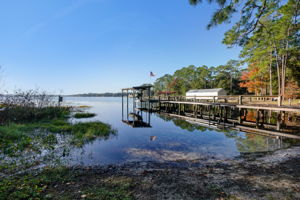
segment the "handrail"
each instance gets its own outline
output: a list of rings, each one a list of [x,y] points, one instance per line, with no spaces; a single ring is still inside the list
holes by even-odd
[[[275,97],[278,103],[278,106],[282,106],[282,96],[272,95],[264,95],[260,96],[254,95],[231,95],[227,96],[222,95],[218,96],[201,96],[197,95],[191,96],[166,96],[160,95],[157,97],[151,97],[153,98],[157,98],[161,101],[168,100],[173,100],[177,101],[184,100],[188,101],[191,100],[195,101],[204,100],[212,100],[214,104],[216,102],[217,102],[222,99],[226,102],[229,100],[235,100],[240,105],[242,105],[244,100],[248,100],[251,102],[253,98],[256,98],[265,101],[266,99],[269,100]]]
[[[271,95],[273,96],[269,95],[260,96],[254,95],[225,95],[215,96],[217,95],[211,96],[200,96],[194,95],[196,96],[168,96],[171,97],[187,97],[191,98],[196,97],[212,97],[227,98],[234,97],[239,98],[240,96],[245,97],[261,98],[275,98],[281,96],[279,95]],[[157,95],[160,96],[164,96],[162,95]],[[154,97],[156,97],[155,95]]]

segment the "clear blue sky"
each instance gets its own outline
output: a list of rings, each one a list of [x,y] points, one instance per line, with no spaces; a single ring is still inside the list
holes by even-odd
[[[189,5],[188,0],[25,0],[0,0],[0,64],[3,69],[4,89],[11,91],[17,88],[26,89],[39,87],[50,92],[61,92],[65,94],[95,92],[119,92],[121,88],[149,82],[149,72],[153,71],[158,77],[168,73],[172,73],[179,68],[193,64],[197,66],[202,65],[214,66],[226,63],[230,59],[238,59],[239,48],[229,49],[221,43],[224,33],[230,25],[223,25],[207,31],[206,26],[216,6],[205,3],[195,7]]]

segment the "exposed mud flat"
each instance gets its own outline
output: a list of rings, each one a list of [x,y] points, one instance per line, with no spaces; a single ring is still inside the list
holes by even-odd
[[[56,186],[55,189],[59,193],[66,191],[75,191],[80,190],[81,186],[93,186],[120,179],[129,181],[132,185],[130,188],[132,195],[137,199],[147,200],[154,199],[256,199],[300,199],[300,147],[292,147],[294,148],[279,150],[273,153],[253,157],[249,155],[232,160],[199,160],[192,162],[166,162],[162,163],[152,162],[134,162],[121,165],[111,165],[103,167],[76,167],[72,168],[77,177],[72,184]],[[74,193],[74,199],[83,197]]]

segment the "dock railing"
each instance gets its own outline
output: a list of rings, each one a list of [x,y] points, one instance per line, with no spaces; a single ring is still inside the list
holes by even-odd
[[[274,96],[266,95],[262,96],[250,95],[228,95],[224,96],[155,96],[151,98],[162,101],[176,101],[197,102],[201,102],[220,103],[224,103],[240,105],[251,104],[265,104],[281,106],[286,105],[284,106],[295,106],[296,103],[293,105],[291,99],[287,99],[287,101],[283,102],[283,100],[282,96],[272,95]],[[300,101],[296,104],[299,105]]]

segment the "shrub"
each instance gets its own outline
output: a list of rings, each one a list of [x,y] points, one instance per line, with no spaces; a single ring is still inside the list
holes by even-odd
[[[40,92],[37,90],[30,90],[25,92],[19,91],[15,92],[15,94],[11,95],[6,95],[2,96],[2,105],[3,109],[0,113],[0,121],[1,125],[6,124],[13,122],[17,123],[28,122],[32,122],[37,121],[64,117],[70,113],[70,107],[62,107],[54,100],[53,96],[49,95],[44,92]]]

